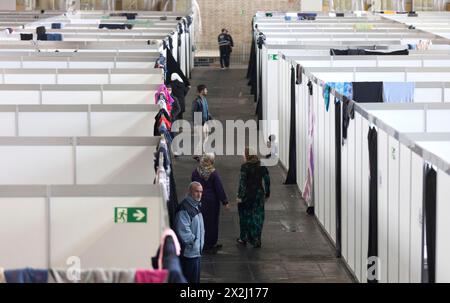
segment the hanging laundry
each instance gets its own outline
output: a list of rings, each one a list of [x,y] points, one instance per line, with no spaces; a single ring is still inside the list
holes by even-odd
[[[47,40],[50,41],[60,41],[64,40],[62,38],[62,34],[58,33],[48,33],[47,36]]]
[[[383,99],[385,103],[414,103],[415,82],[383,82]]]
[[[352,82],[353,92],[353,101],[361,103],[383,103],[383,82]]]
[[[79,280],[73,279],[77,277],[71,277],[67,275],[67,269],[50,269],[48,277],[48,283],[133,283],[135,280],[136,271],[132,269],[123,270],[117,269],[88,269],[80,271]]]
[[[163,121],[159,128],[159,132],[164,136],[166,140],[168,145],[170,146],[172,142],[172,137],[170,133],[170,129],[168,128],[164,122]]]
[[[167,88],[166,85],[163,84],[159,86],[155,94],[155,104],[159,104],[157,103],[162,99],[167,103],[171,105],[174,101]]]
[[[166,173],[170,173],[171,171],[171,161],[167,144],[165,141],[161,140],[158,147],[156,152],[155,153],[154,165],[154,169],[156,172],[160,164],[160,157],[163,156],[163,167],[166,171]]]
[[[342,244],[342,211],[341,213],[342,205],[342,175],[341,138],[341,110],[342,106],[341,101],[335,98],[335,150],[335,196],[336,218],[335,229],[336,227],[336,234],[335,238],[336,256],[341,258]]]
[[[431,48],[432,44],[431,40],[419,40],[419,43],[417,45],[417,50],[429,50]]]
[[[339,93],[340,94],[345,96],[349,99],[353,99],[353,86],[351,82],[329,82],[331,83],[326,83],[323,89],[323,93],[325,104],[326,111],[329,111],[330,95],[331,89],[333,89]]]
[[[20,40],[24,41],[33,40],[33,34],[21,33],[20,36]]]
[[[378,56],[387,55],[409,55],[409,53],[408,49],[402,50],[392,51],[388,52],[376,51],[358,48],[354,49],[345,49],[344,50],[338,49],[330,49],[330,55],[332,56],[347,55],[357,56],[355,55],[374,55]]]
[[[152,257],[152,265],[154,269],[164,269],[169,270],[168,283],[187,283],[187,281],[183,274],[179,257],[181,253],[181,247],[177,237],[173,230],[168,228],[164,232],[161,238],[161,242],[159,248],[155,257]]]
[[[296,137],[296,99],[295,76],[295,71],[294,67],[291,67],[291,78],[290,101],[290,122],[289,145],[289,152],[288,156],[289,162],[289,167],[285,183],[284,184],[297,184],[297,172]]]
[[[135,280],[136,283],[167,283],[168,277],[168,271],[163,269],[164,270],[138,270],[136,271]]]
[[[168,113],[166,109],[162,108],[161,108],[155,117],[154,130],[153,135],[156,136],[160,136],[161,134],[159,131],[159,127],[163,121],[167,125],[171,123],[169,122],[171,118]]]
[[[313,188],[314,174],[314,135],[315,121],[315,117],[313,109],[314,107],[313,100],[313,85],[311,81],[308,81],[307,85],[308,87],[308,166],[307,177],[304,184],[302,192],[302,196],[308,206],[309,214],[313,213],[314,201],[312,193]]]
[[[4,270],[1,266],[0,268],[0,284],[5,283],[6,283],[6,279],[4,275]]]
[[[424,188],[423,211],[424,233],[425,233],[423,246],[426,251],[426,256],[422,253],[422,272],[424,273],[422,277],[422,283],[435,283],[436,269],[436,219],[437,183],[437,172],[433,167],[427,164],[424,168]]]
[[[266,39],[266,36],[261,32],[259,32],[257,40],[257,44],[259,49],[262,49],[262,47],[265,43]]]
[[[356,31],[370,31],[374,29],[374,25],[369,23],[356,23],[353,25],[353,29]]]
[[[385,55],[389,56],[398,55],[402,56],[403,55],[409,55],[409,51],[408,49],[404,49],[404,50],[391,51],[389,52],[375,51],[365,50],[365,54],[363,55],[371,55],[380,56]]]
[[[296,69],[296,84],[298,85],[302,84],[303,68],[300,64],[297,64]]]
[[[190,82],[183,72],[180,67],[180,65],[175,59],[173,56],[172,52],[168,50],[166,50],[167,71],[165,75],[165,82],[166,84],[170,83],[171,77],[172,74],[175,73],[179,75],[183,81],[187,86],[190,86]]]
[[[170,179],[167,174],[164,168],[165,167],[159,167],[157,171],[156,172],[155,184],[158,184],[162,186],[163,192],[163,198],[166,203],[169,199],[170,191]]]
[[[368,258],[373,257],[378,257],[378,150],[377,131],[375,127],[370,127],[368,134],[369,163],[369,223],[368,246]],[[377,283],[377,280],[368,280],[369,283]]]
[[[346,99],[342,101],[342,145],[344,145],[347,138],[347,132],[350,121],[350,119],[354,119],[354,103],[350,100]]]
[[[48,279],[48,270],[37,269],[29,268],[23,268],[25,269],[4,270],[4,276],[7,283],[47,283]]]
[[[119,29],[130,29],[130,31],[133,27],[133,25],[131,24],[99,24],[99,29],[103,29],[103,28],[112,30]]]
[[[297,15],[297,19],[300,20],[315,20],[317,16],[317,13],[298,13]]]

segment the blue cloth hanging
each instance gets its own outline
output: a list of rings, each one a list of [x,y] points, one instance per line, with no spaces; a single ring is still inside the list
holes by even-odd
[[[383,101],[386,103],[414,103],[415,82],[383,82]]]
[[[324,98],[326,111],[330,110],[329,109],[330,97],[330,93],[331,89],[333,89],[342,95],[343,95],[349,99],[352,99],[353,95],[353,87],[351,82],[329,82],[331,83],[326,83],[323,90],[323,94]]]

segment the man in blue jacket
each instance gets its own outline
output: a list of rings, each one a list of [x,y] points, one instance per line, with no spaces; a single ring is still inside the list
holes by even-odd
[[[202,197],[203,189],[201,184],[197,182],[192,182],[189,186],[189,192],[185,199],[179,204],[179,208],[175,218],[175,224],[176,232],[182,247],[183,247],[181,259],[181,262],[183,273],[189,283],[200,283],[200,275],[201,253],[203,249],[204,241],[204,226],[203,217],[200,211],[200,202]]]

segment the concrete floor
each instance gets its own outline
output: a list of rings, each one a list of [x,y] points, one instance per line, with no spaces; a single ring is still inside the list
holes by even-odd
[[[281,167],[269,167],[271,178],[271,197],[266,203],[265,220],[262,239],[262,248],[256,249],[251,246],[239,247],[234,240],[239,236],[239,220],[235,201],[238,184],[239,170],[243,158],[239,156],[218,156],[216,160],[216,168],[222,179],[227,195],[232,204],[230,212],[222,210],[219,234],[219,243],[223,244],[223,249],[214,255],[203,255],[202,262],[201,280],[205,283],[216,282],[235,282],[240,283],[259,282],[339,282],[354,282],[342,261],[336,258],[333,247],[322,232],[314,217],[306,214],[306,207],[295,185],[283,185],[286,174]],[[192,88],[186,100],[186,109],[190,110],[192,101],[195,97],[197,84],[206,84],[209,90],[208,100],[211,114],[218,120],[237,119],[249,120],[254,119],[255,105],[245,78],[246,69],[221,70],[216,68],[195,68],[191,82]],[[191,174],[198,164],[189,156],[176,158],[174,165],[178,193],[180,201],[185,194]],[[187,112],[185,118],[189,118],[191,114]]]

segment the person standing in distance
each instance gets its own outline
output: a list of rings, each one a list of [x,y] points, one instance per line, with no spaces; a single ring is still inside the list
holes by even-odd
[[[222,69],[229,68],[230,64],[230,55],[234,46],[233,40],[227,29],[222,29],[221,33],[218,37],[218,41],[220,53],[220,61]]]

